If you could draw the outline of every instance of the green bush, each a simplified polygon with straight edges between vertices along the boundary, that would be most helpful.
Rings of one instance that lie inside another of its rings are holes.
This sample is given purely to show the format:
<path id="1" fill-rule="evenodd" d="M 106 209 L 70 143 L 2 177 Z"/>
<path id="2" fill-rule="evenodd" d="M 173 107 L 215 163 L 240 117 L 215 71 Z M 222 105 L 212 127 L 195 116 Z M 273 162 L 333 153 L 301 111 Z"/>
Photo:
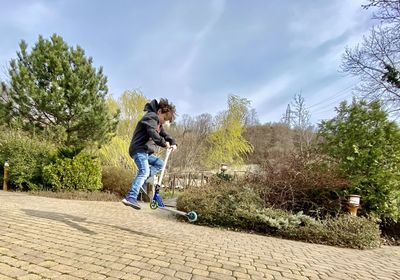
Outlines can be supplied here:
<path id="1" fill-rule="evenodd" d="M 381 231 L 379 230 L 379 226 L 376 221 L 363 217 L 356 217 L 348 215 L 344 215 L 334 218 L 330 217 L 325 220 L 315 223 L 310 224 L 304 227 L 298 227 L 284 230 L 280 233 L 282 237 L 314 243 L 362 249 L 366 249 L 379 247 L 381 243 Z"/>
<path id="2" fill-rule="evenodd" d="M 399 189 L 400 175 L 400 128 L 395 121 L 390 120 L 388 114 L 382 107 L 379 101 L 369 102 L 364 100 L 354 101 L 350 105 L 343 101 L 337 110 L 337 116 L 330 120 L 321 122 L 319 131 L 321 150 L 339 162 L 339 169 L 351 183 L 351 192 L 360 195 L 362 204 L 361 213 L 374 215 L 386 222 L 400 220 L 400 193 Z"/>
<path id="3" fill-rule="evenodd" d="M 234 212 L 239 208 L 244 206 L 248 209 L 258 209 L 262 206 L 262 202 L 254 192 L 249 189 L 245 189 L 238 187 L 230 187 L 229 184 L 222 182 L 214 187 L 210 186 L 204 186 L 200 188 L 192 188 L 185 191 L 177 200 L 177 208 L 186 211 L 196 211 L 202 219 L 200 220 L 206 224 L 228 226 L 239 226 L 240 221 L 234 216 Z"/>
<path id="4" fill-rule="evenodd" d="M 4 163 L 6 161 L 10 164 L 9 173 L 9 187 L 21 190 L 37 190 L 43 188 L 43 178 L 42 167 L 50 162 L 50 155 L 55 149 L 55 147 L 45 139 L 29 135 L 21 131 L 15 130 L 8 128 L 2 128 L 0 136 L 0 177 L 3 181 Z"/>
<path id="5" fill-rule="evenodd" d="M 243 186 L 233 185 L 221 181 L 218 186 L 205 186 L 201 188 L 192 188 L 186 191 L 178 198 L 177 203 L 178 209 L 186 211 L 196 211 L 199 215 L 200 222 L 205 224 L 250 230 L 254 230 L 259 232 L 272 233 L 282 229 L 293 227 L 313 219 L 300 213 L 294 215 L 286 211 L 263 207 L 263 203 L 259 196 L 251 189 Z"/>
<path id="6" fill-rule="evenodd" d="M 118 195 L 122 197 L 126 195 L 129 189 L 133 179 L 134 173 L 127 170 L 128 169 L 118 167 L 110 166 L 102 166 L 102 177 L 103 191 L 105 191 Z"/>
<path id="7" fill-rule="evenodd" d="M 201 224 L 253 231 L 278 236 L 315 243 L 355 248 L 373 248 L 380 245 L 380 232 L 376 222 L 365 218 L 352 217 L 347 215 L 339 216 L 337 219 L 329 218 L 323 221 L 316 220 L 300 212 L 296 214 L 284 210 L 269 208 L 265 208 L 263 203 L 258 194 L 250 188 L 242 186 L 244 184 L 234 185 L 228 182 L 220 181 L 216 185 L 199 188 L 192 188 L 185 191 L 177 200 L 177 209 L 185 211 L 196 211 Z"/>
<path id="8" fill-rule="evenodd" d="M 66 191 L 75 190 L 80 190 L 95 191 L 100 190 L 102 186 L 101 177 L 101 167 L 98 160 L 83 152 L 82 152 L 72 158 L 57 158 L 54 163 L 49 164 L 43 168 L 43 174 L 45 182 L 52 190 L 57 191 L 68 190 Z"/>

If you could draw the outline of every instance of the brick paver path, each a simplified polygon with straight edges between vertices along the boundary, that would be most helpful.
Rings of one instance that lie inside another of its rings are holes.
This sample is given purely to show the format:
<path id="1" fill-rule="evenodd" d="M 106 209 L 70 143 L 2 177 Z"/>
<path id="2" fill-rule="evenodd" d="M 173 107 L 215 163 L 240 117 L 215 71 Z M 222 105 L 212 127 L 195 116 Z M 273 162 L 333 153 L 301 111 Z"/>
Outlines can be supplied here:
<path id="1" fill-rule="evenodd" d="M 400 279 L 400 247 L 384 247 L 379 249 L 363 251 L 302 243 L 263 236 L 198 226 L 183 222 L 176 221 L 172 215 L 167 212 L 159 210 L 150 210 L 145 203 L 141 211 L 136 211 L 117 202 L 96 202 L 64 200 L 30 196 L 23 194 L 0 191 L 0 279 L 385 279 Z"/>

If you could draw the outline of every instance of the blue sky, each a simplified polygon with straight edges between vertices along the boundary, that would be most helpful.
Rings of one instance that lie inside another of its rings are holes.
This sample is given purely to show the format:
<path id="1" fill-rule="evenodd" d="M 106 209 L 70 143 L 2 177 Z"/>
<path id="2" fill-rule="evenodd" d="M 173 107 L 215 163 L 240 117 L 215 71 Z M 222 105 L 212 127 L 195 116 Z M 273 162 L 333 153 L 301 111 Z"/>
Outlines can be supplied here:
<path id="1" fill-rule="evenodd" d="M 85 49 L 87 55 L 93 57 L 95 66 L 102 66 L 108 78 L 109 93 L 117 98 L 124 90 L 139 89 L 149 98 L 167 97 L 177 105 L 179 115 L 185 114 L 196 115 L 207 112 L 213 114 L 226 109 L 228 95 L 233 94 L 250 99 L 262 123 L 279 121 L 295 94 L 301 92 L 309 109 L 312 123 L 335 116 L 334 109 L 343 99 L 351 99 L 353 87 L 358 81 L 338 71 L 345 46 L 355 46 L 368 31 L 372 24 L 370 11 L 363 10 L 361 6 L 366 1 L 358 0 L 274 0 L 231 1 L 217 0 L 100 1 L 62 0 L 37 1 L 33 0 L 17 1 L 0 0 L 1 13 L 0 22 L 0 78 L 5 78 L 5 69 L 9 60 L 16 57 L 19 42 L 23 39 L 32 47 L 40 34 L 47 38 L 56 32 L 70 45 L 79 45 Z"/>

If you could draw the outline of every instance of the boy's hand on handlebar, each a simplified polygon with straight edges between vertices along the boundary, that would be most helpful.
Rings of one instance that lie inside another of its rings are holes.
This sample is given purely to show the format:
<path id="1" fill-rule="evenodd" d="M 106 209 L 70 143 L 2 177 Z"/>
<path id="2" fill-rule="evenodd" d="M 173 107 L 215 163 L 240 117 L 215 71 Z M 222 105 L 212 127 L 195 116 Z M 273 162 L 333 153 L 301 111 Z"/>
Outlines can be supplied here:
<path id="1" fill-rule="evenodd" d="M 166 147 L 167 149 L 171 149 L 173 151 L 177 149 L 177 145 L 172 145 L 168 142 L 166 142 Z"/>

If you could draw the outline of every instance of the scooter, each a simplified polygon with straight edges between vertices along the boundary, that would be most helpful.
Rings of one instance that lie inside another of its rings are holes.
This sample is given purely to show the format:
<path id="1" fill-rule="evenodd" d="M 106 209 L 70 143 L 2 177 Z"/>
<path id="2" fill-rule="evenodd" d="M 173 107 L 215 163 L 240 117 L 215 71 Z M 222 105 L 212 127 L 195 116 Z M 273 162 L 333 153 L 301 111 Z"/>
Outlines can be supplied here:
<path id="1" fill-rule="evenodd" d="M 180 211 L 170 206 L 164 204 L 163 200 L 159 192 L 160 192 L 162 182 L 169 157 L 173 149 L 171 148 L 167 148 L 166 155 L 159 179 L 155 187 L 154 194 L 154 195 L 150 203 L 150 208 L 154 210 L 158 208 L 162 210 L 166 210 L 182 216 L 184 216 L 190 221 L 188 222 L 193 222 L 197 221 L 197 213 L 194 211 L 186 212 Z"/>

